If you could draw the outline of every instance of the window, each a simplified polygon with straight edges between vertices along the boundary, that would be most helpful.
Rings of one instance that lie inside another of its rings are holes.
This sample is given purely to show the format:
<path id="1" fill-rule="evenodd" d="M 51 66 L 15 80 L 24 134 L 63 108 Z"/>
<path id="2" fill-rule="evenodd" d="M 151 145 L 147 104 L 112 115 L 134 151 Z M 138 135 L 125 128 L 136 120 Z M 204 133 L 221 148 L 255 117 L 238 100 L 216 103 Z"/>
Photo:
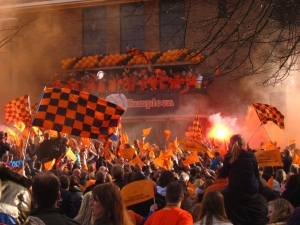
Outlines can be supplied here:
<path id="1" fill-rule="evenodd" d="M 184 42 L 185 30 L 185 22 L 184 18 L 185 14 L 185 5 L 184 0 L 162 0 L 160 4 L 160 47 L 164 50 L 174 49 L 178 48 L 182 48 L 185 46 L 183 42 Z"/>
<path id="2" fill-rule="evenodd" d="M 145 36 L 144 15 L 144 4 L 142 3 L 131 3 L 129 4 L 122 4 L 121 7 L 121 53 L 126 53 L 126 46 L 128 45 L 132 47 L 133 46 L 134 46 L 139 49 L 144 50 L 145 46 Z"/>
<path id="3" fill-rule="evenodd" d="M 83 54 L 87 56 L 88 55 L 105 54 L 106 52 L 106 8 L 104 7 L 93 7 L 89 8 L 84 8 L 83 11 Z"/>

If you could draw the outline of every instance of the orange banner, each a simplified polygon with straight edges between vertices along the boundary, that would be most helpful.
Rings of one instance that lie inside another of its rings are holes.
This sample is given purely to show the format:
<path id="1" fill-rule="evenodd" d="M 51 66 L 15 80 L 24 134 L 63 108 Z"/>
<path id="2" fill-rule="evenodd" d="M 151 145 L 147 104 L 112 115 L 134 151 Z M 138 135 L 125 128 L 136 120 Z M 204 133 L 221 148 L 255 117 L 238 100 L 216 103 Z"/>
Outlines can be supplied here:
<path id="1" fill-rule="evenodd" d="M 195 141 L 194 140 L 190 142 L 185 140 L 181 140 L 177 142 L 182 145 L 184 150 L 189 151 L 205 151 L 203 152 L 210 151 L 205 147 L 203 146 L 199 143 Z"/>
<path id="2" fill-rule="evenodd" d="M 196 156 L 198 155 L 193 153 L 189 155 L 183 163 L 186 167 L 187 166 L 194 163 L 200 162 L 200 160 L 198 156 Z"/>
<path id="3" fill-rule="evenodd" d="M 263 151 L 263 150 L 255 153 L 255 154 L 258 164 L 259 167 L 272 166 L 283 166 L 283 165 L 280 152 L 279 150 L 273 150 Z"/>
<path id="4" fill-rule="evenodd" d="M 126 149 L 121 149 L 119 152 L 120 156 L 126 159 L 132 159 L 135 153 L 136 149 L 134 148 L 128 148 Z"/>
<path id="5" fill-rule="evenodd" d="M 143 128 L 143 132 L 142 136 L 145 137 L 149 134 L 152 128 L 152 127 L 144 129 Z"/>
<path id="6" fill-rule="evenodd" d="M 143 202 L 152 198 L 154 198 L 154 193 L 152 180 L 150 179 L 146 179 L 148 180 L 142 180 L 133 182 L 124 186 L 121 191 L 121 193 L 124 203 L 126 207 L 129 206 L 142 202 Z"/>

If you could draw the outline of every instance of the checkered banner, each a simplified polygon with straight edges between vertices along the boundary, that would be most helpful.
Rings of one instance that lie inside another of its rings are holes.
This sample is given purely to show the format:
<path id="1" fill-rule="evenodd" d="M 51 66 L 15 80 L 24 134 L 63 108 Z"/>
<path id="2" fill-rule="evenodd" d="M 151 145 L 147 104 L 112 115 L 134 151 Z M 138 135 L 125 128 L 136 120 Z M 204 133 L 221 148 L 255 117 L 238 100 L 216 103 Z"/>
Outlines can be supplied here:
<path id="1" fill-rule="evenodd" d="M 30 116 L 31 113 L 30 108 L 30 100 L 29 95 L 25 95 L 23 96 L 22 96 L 9 102 L 10 103 L 5 104 L 5 121 L 8 123 L 14 121 L 16 122 L 21 121 L 25 123 L 27 123 L 29 122 L 31 117 Z"/>
<path id="2" fill-rule="evenodd" d="M 43 94 L 35 117 L 32 123 L 33 126 L 37 126 L 56 131 L 77 136 L 95 139 L 106 137 L 112 135 L 117 129 L 121 116 L 125 110 L 123 108 L 98 97 L 85 92 L 72 90 L 65 88 L 60 89 L 58 88 L 46 88 Z"/>
<path id="3" fill-rule="evenodd" d="M 273 121 L 276 125 L 278 125 L 280 129 L 284 129 L 284 116 L 274 107 L 270 105 L 258 103 L 252 103 L 256 111 L 260 121 L 264 124 L 265 124 L 269 121 Z"/>

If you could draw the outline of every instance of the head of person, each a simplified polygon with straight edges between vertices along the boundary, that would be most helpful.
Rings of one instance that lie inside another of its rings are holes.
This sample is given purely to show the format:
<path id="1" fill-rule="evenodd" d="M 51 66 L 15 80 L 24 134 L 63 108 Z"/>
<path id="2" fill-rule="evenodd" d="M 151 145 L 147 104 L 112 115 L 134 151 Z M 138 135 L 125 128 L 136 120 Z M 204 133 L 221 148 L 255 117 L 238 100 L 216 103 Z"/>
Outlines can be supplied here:
<path id="1" fill-rule="evenodd" d="M 217 168 L 216 175 L 217 180 L 218 179 L 223 179 L 227 177 L 223 176 L 222 177 L 222 172 L 221 174 L 222 168 L 224 166 L 220 166 Z"/>
<path id="2" fill-rule="evenodd" d="M 190 171 L 190 175 L 193 177 L 195 177 L 197 173 L 197 172 L 196 168 L 192 168 Z"/>
<path id="3" fill-rule="evenodd" d="M 202 201 L 202 204 L 199 215 L 199 220 L 204 219 L 202 218 L 206 216 L 206 224 L 211 225 L 214 217 L 218 220 L 220 221 L 227 222 L 228 220 L 225 209 L 223 196 L 220 192 L 212 190 L 206 193 Z"/>
<path id="4" fill-rule="evenodd" d="M 172 181 L 174 181 L 174 175 L 171 171 L 165 170 L 163 171 L 162 171 L 160 175 L 158 180 L 157 185 L 161 187 L 167 187 L 168 184 Z"/>
<path id="5" fill-rule="evenodd" d="M 0 140 L 2 143 L 5 139 L 5 132 L 1 131 L 0 132 Z"/>
<path id="6" fill-rule="evenodd" d="M 166 190 L 166 194 L 165 198 L 168 203 L 171 203 L 176 204 L 181 203 L 184 197 L 183 188 L 181 184 L 177 181 L 171 181 L 167 186 Z"/>
<path id="7" fill-rule="evenodd" d="M 229 145 L 228 146 L 231 151 L 231 157 L 229 163 L 230 161 L 230 165 L 231 164 L 237 159 L 241 152 L 241 151 L 245 146 L 245 141 L 243 136 L 239 134 L 234 134 L 236 135 L 231 136 Z"/>
<path id="8" fill-rule="evenodd" d="M 120 225 L 131 224 L 122 198 L 120 191 L 118 187 L 112 183 L 107 183 L 101 184 L 93 188 L 92 193 L 92 198 L 90 204 L 90 208 L 93 216 L 95 220 L 100 219 L 104 222 L 107 221 L 112 221 L 116 224 Z"/>
<path id="9" fill-rule="evenodd" d="M 284 170 L 283 169 L 279 169 L 276 171 L 276 175 L 275 179 L 281 184 L 283 184 L 286 180 L 286 174 Z"/>
<path id="10" fill-rule="evenodd" d="M 285 148 L 283 152 L 284 156 L 286 157 L 291 156 L 290 150 L 287 148 Z"/>
<path id="11" fill-rule="evenodd" d="M 186 183 L 187 184 L 189 180 L 189 175 L 187 173 L 183 172 L 181 172 L 179 177 L 179 181 L 182 181 Z"/>
<path id="12" fill-rule="evenodd" d="M 41 161 L 37 161 L 35 164 L 35 169 L 39 171 L 41 171 L 43 166 L 42 162 Z"/>
<path id="13" fill-rule="evenodd" d="M 60 185 L 61 189 L 68 189 L 70 185 L 70 180 L 68 176 L 67 175 L 63 175 L 59 177 L 60 182 L 61 186 Z"/>
<path id="14" fill-rule="evenodd" d="M 111 172 L 111 174 L 114 179 L 119 180 L 124 178 L 124 169 L 122 165 L 116 164 L 112 167 Z"/>
<path id="15" fill-rule="evenodd" d="M 96 180 L 99 182 L 104 183 L 106 178 L 106 173 L 100 170 L 96 173 Z"/>
<path id="16" fill-rule="evenodd" d="M 80 177 L 81 175 L 81 170 L 76 168 L 76 169 L 73 170 L 72 175 L 73 176 Z"/>
<path id="17" fill-rule="evenodd" d="M 33 199 L 38 207 L 48 208 L 52 208 L 56 206 L 57 200 L 61 199 L 60 198 L 60 182 L 58 178 L 53 173 L 46 171 L 37 174 L 34 178 L 32 188 L 32 195 Z"/>
<path id="18" fill-rule="evenodd" d="M 290 202 L 282 198 L 280 198 L 269 202 L 268 205 L 268 214 L 267 216 L 269 220 L 269 223 L 281 222 L 285 222 L 292 214 L 294 209 Z"/>
<path id="19" fill-rule="evenodd" d="M 290 173 L 293 174 L 298 174 L 299 168 L 297 164 L 292 164 L 290 167 Z"/>

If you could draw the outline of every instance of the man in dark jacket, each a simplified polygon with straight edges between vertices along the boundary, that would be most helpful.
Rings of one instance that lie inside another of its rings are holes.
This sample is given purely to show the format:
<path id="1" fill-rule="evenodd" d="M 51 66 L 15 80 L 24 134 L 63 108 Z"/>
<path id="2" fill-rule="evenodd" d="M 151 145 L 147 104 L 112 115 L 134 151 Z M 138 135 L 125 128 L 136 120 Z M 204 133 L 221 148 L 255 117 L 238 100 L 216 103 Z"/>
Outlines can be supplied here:
<path id="1" fill-rule="evenodd" d="M 70 180 L 68 176 L 64 175 L 62 175 L 61 177 L 60 175 L 60 180 L 61 186 L 60 190 L 61 196 L 61 200 L 59 203 L 59 208 L 64 212 L 66 216 L 70 218 L 74 218 L 78 213 L 75 206 L 79 201 L 79 200 L 76 196 L 72 195 L 70 191 L 68 190 L 70 185 Z"/>
<path id="2" fill-rule="evenodd" d="M 32 216 L 37 217 L 41 220 L 47 225 L 79 225 L 79 223 L 67 217 L 61 210 L 57 208 L 57 202 L 60 198 L 60 181 L 53 173 L 46 171 L 47 172 L 42 172 L 35 176 L 34 181 L 32 187 L 32 193 L 33 199 L 36 205 L 36 209 L 32 210 L 30 214 Z"/>
<path id="3" fill-rule="evenodd" d="M 114 179 L 114 182 L 113 183 L 119 187 L 121 191 L 121 189 L 128 183 L 124 180 L 124 169 L 121 165 L 117 164 L 116 164 L 112 167 L 111 174 Z"/>

